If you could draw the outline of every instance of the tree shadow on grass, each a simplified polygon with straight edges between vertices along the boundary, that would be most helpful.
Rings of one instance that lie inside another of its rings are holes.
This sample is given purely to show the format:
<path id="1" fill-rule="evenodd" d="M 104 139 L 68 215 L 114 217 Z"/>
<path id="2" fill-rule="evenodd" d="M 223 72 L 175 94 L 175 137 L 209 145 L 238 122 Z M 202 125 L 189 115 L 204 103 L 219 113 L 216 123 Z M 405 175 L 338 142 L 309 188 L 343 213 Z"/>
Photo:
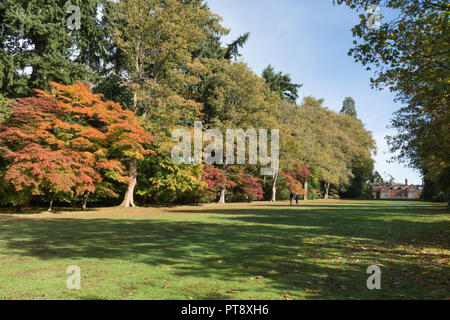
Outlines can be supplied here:
<path id="1" fill-rule="evenodd" d="M 121 259 L 133 263 L 144 263 L 151 266 L 168 265 L 175 266 L 175 275 L 202 277 L 226 281 L 230 280 L 237 281 L 260 275 L 270 282 L 271 288 L 286 292 L 307 292 L 306 298 L 341 298 L 343 289 L 348 296 L 367 298 L 372 294 L 366 287 L 366 268 L 372 264 L 380 264 L 393 271 L 391 275 L 394 279 L 399 271 L 416 267 L 418 254 L 411 254 L 406 257 L 404 252 L 396 249 L 396 242 L 413 235 L 417 246 L 435 246 L 436 235 L 448 229 L 448 223 L 411 221 L 400 219 L 379 219 L 379 209 L 357 209 L 349 207 L 333 209 L 305 210 L 243 209 L 221 209 L 205 208 L 192 213 L 214 213 L 213 219 L 200 221 L 190 220 L 175 221 L 154 219 L 149 220 L 117 219 L 20 219 L 10 223 L 0 224 L 0 241 L 6 244 L 6 253 L 34 257 L 45 260 L 62 259 Z M 438 254 L 422 253 L 419 258 L 432 264 L 437 260 L 446 257 Z M 392 279 L 391 289 L 378 293 L 383 297 L 404 288 L 396 286 Z M 219 297 L 212 295 L 203 297 L 214 299 Z M 402 209 L 397 214 L 407 215 Z M 411 214 L 420 214 L 420 210 Z"/>

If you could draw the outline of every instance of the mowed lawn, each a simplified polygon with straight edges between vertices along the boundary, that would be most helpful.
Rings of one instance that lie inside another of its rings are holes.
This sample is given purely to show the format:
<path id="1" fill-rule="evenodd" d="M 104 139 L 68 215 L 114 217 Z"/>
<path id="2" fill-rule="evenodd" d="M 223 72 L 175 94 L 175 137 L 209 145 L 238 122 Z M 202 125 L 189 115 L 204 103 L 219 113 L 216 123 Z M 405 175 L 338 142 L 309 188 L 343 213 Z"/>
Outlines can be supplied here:
<path id="1" fill-rule="evenodd" d="M 450 281 L 449 246 L 450 215 L 443 204 L 409 201 L 314 201 L 301 203 L 300 207 L 291 207 L 285 202 L 276 203 L 258 202 L 249 204 L 208 205 L 197 207 L 119 209 L 111 208 L 74 213 L 11 215 L 0 215 L 0 299 L 264 299 L 448 299 Z M 380 265 L 382 272 L 382 289 L 371 291 L 366 288 L 367 268 L 371 265 Z M 73 265 L 81 267 L 81 290 L 71 291 L 66 288 L 66 267 Z"/>

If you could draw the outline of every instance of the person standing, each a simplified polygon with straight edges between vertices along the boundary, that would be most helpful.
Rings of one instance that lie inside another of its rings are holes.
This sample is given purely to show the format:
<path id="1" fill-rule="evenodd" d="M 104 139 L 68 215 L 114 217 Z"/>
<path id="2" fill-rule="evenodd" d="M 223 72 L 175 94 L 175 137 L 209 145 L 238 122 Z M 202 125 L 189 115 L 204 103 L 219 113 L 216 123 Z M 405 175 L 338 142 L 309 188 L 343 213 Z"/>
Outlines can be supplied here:
<path id="1" fill-rule="evenodd" d="M 298 193 L 295 198 L 296 202 L 296 205 L 299 206 L 300 195 Z"/>
<path id="2" fill-rule="evenodd" d="M 292 191 L 290 194 L 290 204 L 292 207 L 293 203 L 293 202 L 295 195 Z"/>

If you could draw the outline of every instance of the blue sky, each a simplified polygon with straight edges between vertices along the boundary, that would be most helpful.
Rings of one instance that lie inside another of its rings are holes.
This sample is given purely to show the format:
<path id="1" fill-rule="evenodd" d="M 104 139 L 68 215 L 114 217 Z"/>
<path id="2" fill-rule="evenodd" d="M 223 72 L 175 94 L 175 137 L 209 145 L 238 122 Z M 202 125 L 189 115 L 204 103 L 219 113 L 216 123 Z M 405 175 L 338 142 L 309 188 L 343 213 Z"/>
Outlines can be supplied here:
<path id="1" fill-rule="evenodd" d="M 376 168 L 385 178 L 390 173 L 399 183 L 409 178 L 409 183 L 420 184 L 421 178 L 419 173 L 398 163 L 387 163 L 391 156 L 384 138 L 388 134 L 396 132 L 387 127 L 394 111 L 401 107 L 393 101 L 395 96 L 387 90 L 379 91 L 371 89 L 369 80 L 372 74 L 346 54 L 353 45 L 351 28 L 359 22 L 359 13 L 344 6 L 333 6 L 332 0 L 207 0 L 211 10 L 223 17 L 223 25 L 232 31 L 223 41 L 227 44 L 245 32 L 251 32 L 249 41 L 241 51 L 243 55 L 240 60 L 246 63 L 259 75 L 269 63 L 278 71 L 290 74 L 294 82 L 303 84 L 299 98 L 310 95 L 325 99 L 324 105 L 333 110 L 339 111 L 345 97 L 350 96 L 355 99 L 359 117 L 373 134 L 377 142 L 378 152 L 376 159 Z"/>

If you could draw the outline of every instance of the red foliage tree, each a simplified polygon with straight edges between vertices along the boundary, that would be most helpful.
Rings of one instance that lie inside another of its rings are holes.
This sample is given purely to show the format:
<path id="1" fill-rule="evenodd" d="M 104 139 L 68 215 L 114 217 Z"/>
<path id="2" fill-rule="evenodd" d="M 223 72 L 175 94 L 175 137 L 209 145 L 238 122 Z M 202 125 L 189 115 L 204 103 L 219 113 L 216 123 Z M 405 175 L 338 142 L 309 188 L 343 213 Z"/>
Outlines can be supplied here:
<path id="1" fill-rule="evenodd" d="M 95 192 L 98 188 L 112 196 L 117 196 L 106 184 L 102 184 L 102 175 L 120 182 L 132 184 L 133 177 L 124 176 L 123 162 L 132 162 L 152 152 L 145 147 L 151 142 L 151 138 L 139 124 L 133 113 L 122 109 L 118 103 L 102 101 L 102 96 L 93 94 L 89 87 L 80 83 L 68 86 L 53 83 L 53 92 L 37 91 L 39 97 L 22 99 L 13 109 L 11 117 L 0 126 L 0 151 L 8 163 L 3 179 L 14 187 L 16 191 L 26 191 L 33 195 L 46 194 L 52 201 L 55 197 L 63 198 L 73 195 L 80 196 Z"/>
<path id="2" fill-rule="evenodd" d="M 294 193 L 295 194 L 304 194 L 304 189 L 302 183 L 292 176 L 290 172 L 289 172 L 283 171 L 285 172 L 281 172 L 282 180 L 284 182 L 285 186 L 289 191 Z"/>
<path id="3" fill-rule="evenodd" d="M 227 188 L 232 188 L 236 186 L 234 182 L 228 179 L 227 178 L 227 174 L 224 169 L 220 169 L 209 164 L 203 165 L 203 170 L 202 181 L 207 184 L 207 188 L 204 192 L 206 197 L 210 200 L 216 199 L 218 193 L 222 190 L 224 186 Z"/>
<path id="4" fill-rule="evenodd" d="M 205 191 L 211 200 L 215 198 L 220 193 L 224 186 L 230 191 L 228 195 L 234 199 L 232 200 L 241 201 L 263 200 L 264 192 L 260 183 L 258 183 L 262 180 L 255 177 L 248 173 L 246 173 L 244 167 L 236 167 L 238 166 L 229 167 L 227 171 L 218 168 L 211 165 L 204 165 L 202 179 L 207 185 L 207 190 Z"/>
<path id="5" fill-rule="evenodd" d="M 298 194 L 304 194 L 308 191 L 303 188 L 302 182 L 306 182 L 311 173 L 306 164 L 302 164 L 301 168 L 297 168 L 292 170 L 286 170 L 281 173 L 281 177 L 282 176 L 287 189 L 291 192 Z"/>
<path id="6" fill-rule="evenodd" d="M 250 174 L 240 171 L 235 178 L 236 187 L 234 189 L 233 196 L 238 200 L 252 201 L 253 200 L 262 200 L 264 197 L 264 192 L 262 187 L 260 183 L 261 179 L 257 178 Z"/>

